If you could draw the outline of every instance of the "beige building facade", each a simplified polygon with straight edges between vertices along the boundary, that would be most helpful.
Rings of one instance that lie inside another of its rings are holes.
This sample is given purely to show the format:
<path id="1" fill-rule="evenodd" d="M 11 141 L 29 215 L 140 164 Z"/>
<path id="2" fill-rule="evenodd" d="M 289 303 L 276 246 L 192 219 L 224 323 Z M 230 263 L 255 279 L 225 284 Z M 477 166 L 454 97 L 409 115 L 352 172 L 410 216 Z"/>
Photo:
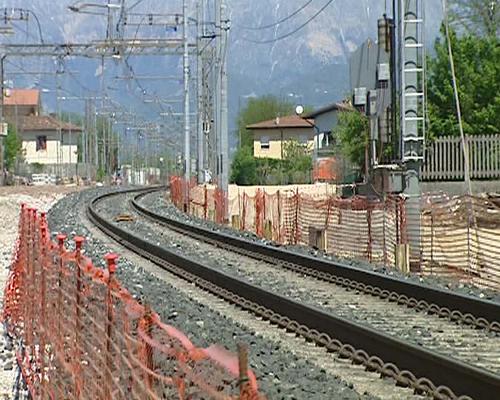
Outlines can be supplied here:
<path id="1" fill-rule="evenodd" d="M 313 127 L 315 121 L 311 120 L 306 120 L 298 116 L 287 116 L 270 120 L 247 126 L 246 128 L 253 133 L 253 153 L 255 158 L 264 158 L 283 159 L 285 155 L 286 143 L 294 141 L 307 147 L 312 153 L 314 146 L 314 135 L 315 131 Z"/>

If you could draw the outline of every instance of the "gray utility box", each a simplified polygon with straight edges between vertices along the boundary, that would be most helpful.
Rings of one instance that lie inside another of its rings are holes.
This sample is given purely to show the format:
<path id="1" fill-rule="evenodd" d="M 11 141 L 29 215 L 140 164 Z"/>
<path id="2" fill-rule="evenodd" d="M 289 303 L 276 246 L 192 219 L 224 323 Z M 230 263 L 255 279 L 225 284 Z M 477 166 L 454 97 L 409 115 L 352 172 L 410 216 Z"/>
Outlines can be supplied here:
<path id="1" fill-rule="evenodd" d="M 373 171 L 373 185 L 375 189 L 378 193 L 399 193 L 403 192 L 404 188 L 404 172 L 402 168 L 397 165 L 380 165 L 375 167 Z"/>

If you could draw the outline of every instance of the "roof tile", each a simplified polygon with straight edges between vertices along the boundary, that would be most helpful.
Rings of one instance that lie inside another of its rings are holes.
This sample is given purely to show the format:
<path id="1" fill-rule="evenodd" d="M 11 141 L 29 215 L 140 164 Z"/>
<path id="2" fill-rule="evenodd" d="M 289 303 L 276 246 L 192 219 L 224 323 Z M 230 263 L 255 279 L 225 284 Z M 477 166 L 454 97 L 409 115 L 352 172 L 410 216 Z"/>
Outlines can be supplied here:
<path id="1" fill-rule="evenodd" d="M 36 106 L 39 104 L 40 94 L 39 90 L 33 89 L 6 89 L 4 94 L 3 101 L 4 105 L 17 105 L 19 106 L 24 105 L 31 106 L 29 105 Z"/>
<path id="2" fill-rule="evenodd" d="M 287 128 L 312 128 L 314 123 L 314 119 L 305 119 L 299 116 L 295 115 L 290 115 L 277 118 L 270 120 L 260 122 L 246 126 L 247 129 L 264 129 Z"/>
<path id="3" fill-rule="evenodd" d="M 76 125 L 61 121 L 51 116 L 42 116 L 26 116 L 18 117 L 18 132 L 27 131 L 48 131 L 61 129 L 63 131 L 67 131 L 71 130 L 75 132 L 81 132 L 82 128 Z"/>

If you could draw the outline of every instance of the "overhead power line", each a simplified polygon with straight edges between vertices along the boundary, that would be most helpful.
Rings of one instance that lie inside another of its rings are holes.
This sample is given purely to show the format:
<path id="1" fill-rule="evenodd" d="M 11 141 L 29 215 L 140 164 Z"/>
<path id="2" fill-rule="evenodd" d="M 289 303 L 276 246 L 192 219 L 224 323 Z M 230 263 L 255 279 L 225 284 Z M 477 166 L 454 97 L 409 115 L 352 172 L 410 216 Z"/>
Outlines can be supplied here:
<path id="1" fill-rule="evenodd" d="M 327 3 L 305 22 L 292 31 L 272 39 L 266 40 L 261 41 L 244 38 L 242 40 L 257 44 L 266 44 L 276 42 L 284 39 L 291 36 L 302 29 L 311 22 L 323 12 L 329 5 L 333 3 L 334 0 L 329 0 Z"/>
<path id="2" fill-rule="evenodd" d="M 442 0 L 442 6 L 443 10 L 445 31 L 447 42 L 448 53 L 450 64 L 452 83 L 454 93 L 458 124 L 461 138 L 464 157 L 464 175 L 468 193 L 471 197 L 472 191 L 470 177 L 469 154 L 464 133 L 462 119 L 461 108 L 457 82 L 452 48 L 450 35 L 448 13 L 448 5 L 447 0 Z"/>
<path id="3" fill-rule="evenodd" d="M 239 26 L 243 29 L 250 30 L 262 30 L 277 26 L 288 20 L 292 18 L 303 10 L 310 4 L 311 4 L 313 0 L 309 0 L 299 8 L 292 13 L 285 17 L 277 21 L 270 24 L 255 27 L 247 26 Z"/>

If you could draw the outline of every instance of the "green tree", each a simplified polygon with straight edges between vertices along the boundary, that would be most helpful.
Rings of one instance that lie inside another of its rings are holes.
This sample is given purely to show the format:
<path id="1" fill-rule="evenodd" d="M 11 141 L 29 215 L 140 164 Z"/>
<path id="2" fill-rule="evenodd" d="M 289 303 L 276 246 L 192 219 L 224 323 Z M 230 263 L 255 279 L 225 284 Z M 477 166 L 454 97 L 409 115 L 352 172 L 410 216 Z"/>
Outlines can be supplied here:
<path id="1" fill-rule="evenodd" d="M 454 57 L 458 88 L 465 134 L 497 134 L 500 126 L 500 70 L 500 48 L 498 38 L 494 37 L 480 37 L 469 35 L 459 37 L 452 31 L 451 41 Z M 438 39 L 435 44 L 436 56 L 428 61 L 428 86 L 429 132 L 430 138 L 445 135 L 459 135 L 449 59 L 446 39 Z"/>
<path id="2" fill-rule="evenodd" d="M 338 138 L 340 143 L 340 149 L 343 155 L 354 164 L 361 168 L 365 163 L 365 149 L 368 143 L 369 127 L 369 122 L 367 116 L 356 110 L 350 111 L 343 111 L 339 113 L 337 126 L 334 128 L 335 134 Z"/>
<path id="3" fill-rule="evenodd" d="M 14 126 L 9 124 L 8 127 L 8 133 L 4 140 L 4 153 L 5 165 L 8 170 L 12 170 L 15 166 L 16 160 L 22 156 L 22 141 L 18 136 Z"/>
<path id="4" fill-rule="evenodd" d="M 291 140 L 284 143 L 284 158 L 283 163 L 287 171 L 294 171 L 306 173 L 312 171 L 312 158 L 311 154 L 312 150 L 311 146 L 306 145 L 302 144 L 295 140 Z"/>
<path id="5" fill-rule="evenodd" d="M 468 33 L 493 37 L 498 36 L 500 29 L 500 5 L 498 0 L 452 0 L 449 5 L 451 21 L 456 24 L 464 28 Z"/>
<path id="6" fill-rule="evenodd" d="M 254 185 L 258 183 L 257 174 L 257 166 L 255 158 L 253 157 L 253 153 L 252 149 L 248 146 L 244 146 L 237 152 L 233 160 L 231 168 L 231 175 L 230 180 L 235 183 L 239 185 Z"/>

